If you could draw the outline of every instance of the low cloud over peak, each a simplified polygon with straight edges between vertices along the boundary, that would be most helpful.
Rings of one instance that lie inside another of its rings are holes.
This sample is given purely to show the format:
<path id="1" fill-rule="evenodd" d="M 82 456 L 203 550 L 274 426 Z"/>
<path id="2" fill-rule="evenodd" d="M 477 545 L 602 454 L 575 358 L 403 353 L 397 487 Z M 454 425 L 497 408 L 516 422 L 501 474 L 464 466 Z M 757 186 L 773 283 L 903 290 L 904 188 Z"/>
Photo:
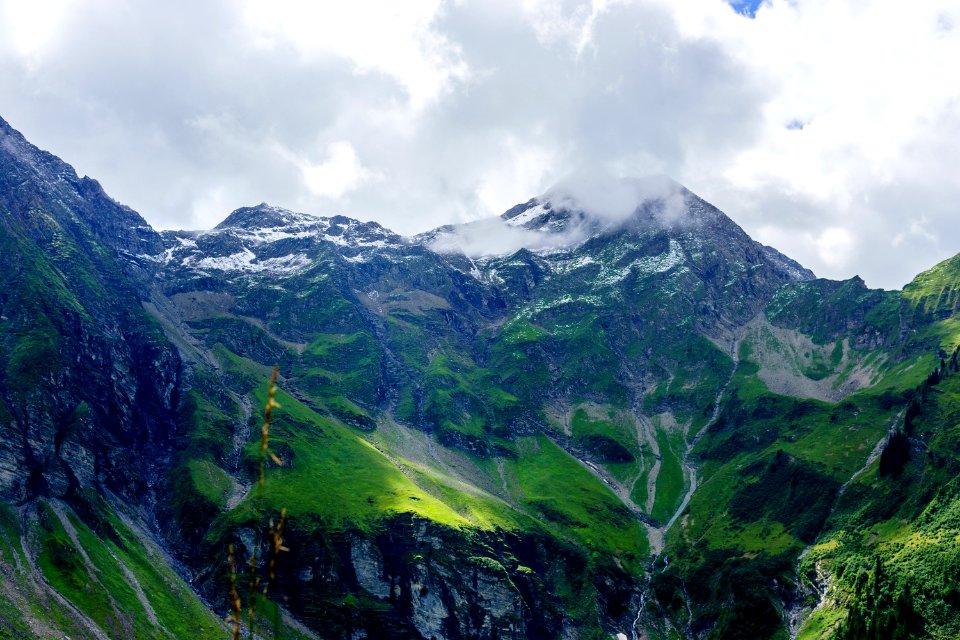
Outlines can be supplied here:
<path id="1" fill-rule="evenodd" d="M 563 208 L 582 211 L 590 216 L 613 223 L 624 221 L 645 204 L 655 200 L 658 204 L 659 213 L 665 221 L 679 220 L 687 210 L 687 191 L 679 184 L 668 177 L 660 175 L 635 178 L 623 178 L 606 171 L 591 170 L 570 174 L 546 191 L 539 200 L 550 203 L 555 208 Z"/>
<path id="2" fill-rule="evenodd" d="M 691 223 L 689 205 L 690 192 L 668 177 L 620 178 L 606 171 L 590 170 L 569 175 L 538 197 L 515 207 L 499 217 L 491 217 L 464 224 L 444 227 L 433 232 L 432 248 L 437 251 L 462 253 L 473 258 L 511 254 L 521 249 L 542 252 L 569 249 L 577 246 L 593 235 L 614 230 L 643 212 L 644 216 L 641 224 L 671 226 Z"/>

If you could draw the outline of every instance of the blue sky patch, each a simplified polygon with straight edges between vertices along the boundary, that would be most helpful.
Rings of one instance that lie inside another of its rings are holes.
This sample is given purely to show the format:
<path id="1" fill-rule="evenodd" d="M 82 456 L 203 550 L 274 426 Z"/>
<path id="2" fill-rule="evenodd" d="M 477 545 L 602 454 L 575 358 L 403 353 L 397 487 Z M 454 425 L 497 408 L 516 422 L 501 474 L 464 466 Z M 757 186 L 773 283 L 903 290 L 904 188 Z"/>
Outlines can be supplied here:
<path id="1" fill-rule="evenodd" d="M 757 10 L 764 0 L 728 0 L 729 3 L 737 12 L 750 18 L 754 18 Z"/>

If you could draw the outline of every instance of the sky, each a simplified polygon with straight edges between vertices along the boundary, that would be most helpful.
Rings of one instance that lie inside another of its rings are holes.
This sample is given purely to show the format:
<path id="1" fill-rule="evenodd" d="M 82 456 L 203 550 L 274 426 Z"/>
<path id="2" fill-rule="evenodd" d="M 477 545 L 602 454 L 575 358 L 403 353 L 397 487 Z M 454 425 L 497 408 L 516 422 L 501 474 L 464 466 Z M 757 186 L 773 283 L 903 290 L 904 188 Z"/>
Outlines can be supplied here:
<path id="1" fill-rule="evenodd" d="M 960 0 L 762 0 L 350 0 L 206 0 L 155 2 L 112 0 L 0 0 L 0 115 L 35 143 L 99 180 L 113 197 L 135 209 L 157 228 L 209 229 L 237 207 L 266 202 L 317 215 L 345 214 L 410 234 L 445 224 L 483 220 L 586 171 L 628 177 L 668 175 L 726 212 L 757 240 L 775 247 L 827 278 L 861 276 L 873 287 L 898 288 L 934 263 L 960 252 Z"/>

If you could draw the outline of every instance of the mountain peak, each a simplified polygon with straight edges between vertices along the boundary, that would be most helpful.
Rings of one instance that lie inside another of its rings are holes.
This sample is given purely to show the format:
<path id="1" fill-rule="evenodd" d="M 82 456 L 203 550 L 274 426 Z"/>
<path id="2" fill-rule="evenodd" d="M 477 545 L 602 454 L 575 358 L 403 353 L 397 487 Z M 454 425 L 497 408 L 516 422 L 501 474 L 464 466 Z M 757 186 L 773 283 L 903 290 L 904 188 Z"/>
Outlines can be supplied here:
<path id="1" fill-rule="evenodd" d="M 25 169 L 44 181 L 56 182 L 62 179 L 71 182 L 76 182 L 79 178 L 71 165 L 50 153 L 40 149 L 28 141 L 24 135 L 4 120 L 0 119 L 0 153 L 8 158 L 1 162 L 6 165 L 8 171 L 21 171 Z"/>
<path id="2" fill-rule="evenodd" d="M 263 202 L 255 206 L 238 208 L 229 214 L 224 220 L 214 227 L 216 229 L 237 228 L 251 230 L 268 228 L 283 227 L 295 224 L 312 223 L 319 222 L 319 218 L 307 214 L 296 212 Z"/>
<path id="3" fill-rule="evenodd" d="M 115 201 L 106 194 L 98 181 L 88 177 L 79 178 L 73 167 L 56 156 L 35 146 L 5 120 L 0 119 L 0 204 L 5 204 L 8 211 L 21 219 L 28 228 L 41 228 L 33 203 L 39 200 L 47 202 L 43 215 L 52 216 L 64 228 L 81 235 L 83 226 L 109 248 L 135 255 L 151 254 L 163 246 L 159 236 L 139 214 Z"/>
<path id="4" fill-rule="evenodd" d="M 811 271 L 772 248 L 756 242 L 726 214 L 670 178 L 663 176 L 629 179 L 601 177 L 567 179 L 539 196 L 517 205 L 498 217 L 460 225 L 449 225 L 418 236 L 417 241 L 440 253 L 464 255 L 471 259 L 505 257 L 524 249 L 545 257 L 556 255 L 561 261 L 572 252 L 591 253 L 613 245 L 658 248 L 671 255 L 662 242 L 669 239 L 670 247 L 680 247 L 690 264 L 704 266 L 713 259 L 707 256 L 724 256 L 739 266 L 765 264 L 778 282 L 806 280 L 816 277 Z"/>
<path id="5" fill-rule="evenodd" d="M 605 175 L 576 175 L 565 179 L 549 189 L 543 194 L 505 212 L 501 217 L 509 226 L 542 231 L 568 231 L 572 226 L 583 227 L 590 234 L 626 226 L 655 227 L 673 227 L 716 222 L 729 219 L 721 212 L 713 207 L 695 206 L 701 199 L 677 182 L 666 176 L 652 176 L 636 178 L 617 178 Z"/>

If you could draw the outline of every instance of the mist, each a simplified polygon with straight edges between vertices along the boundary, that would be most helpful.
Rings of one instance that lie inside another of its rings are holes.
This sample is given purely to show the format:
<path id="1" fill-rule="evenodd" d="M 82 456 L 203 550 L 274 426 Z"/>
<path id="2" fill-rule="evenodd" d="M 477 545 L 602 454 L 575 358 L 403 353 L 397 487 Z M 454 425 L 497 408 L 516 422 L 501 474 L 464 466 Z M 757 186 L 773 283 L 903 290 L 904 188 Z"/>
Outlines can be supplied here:
<path id="1" fill-rule="evenodd" d="M 537 206 L 547 211 L 576 213 L 561 225 L 523 226 L 510 223 L 502 217 L 492 217 L 469 223 L 442 228 L 429 247 L 439 253 L 460 253 L 475 258 L 509 255 L 521 249 L 542 253 L 573 249 L 593 235 L 614 230 L 642 211 L 652 216 L 644 223 L 666 227 L 688 223 L 688 191 L 667 176 L 652 176 L 640 178 L 622 178 L 604 170 L 591 169 L 571 173 L 535 200 Z"/>
<path id="2" fill-rule="evenodd" d="M 635 178 L 619 177 L 608 171 L 597 169 L 588 169 L 569 174 L 548 190 L 541 199 L 551 203 L 554 207 L 582 211 L 591 217 L 611 223 L 622 223 L 645 204 L 655 200 L 658 204 L 656 217 L 663 222 L 670 223 L 682 221 L 687 211 L 687 193 L 682 186 L 668 177 L 660 175 Z"/>

